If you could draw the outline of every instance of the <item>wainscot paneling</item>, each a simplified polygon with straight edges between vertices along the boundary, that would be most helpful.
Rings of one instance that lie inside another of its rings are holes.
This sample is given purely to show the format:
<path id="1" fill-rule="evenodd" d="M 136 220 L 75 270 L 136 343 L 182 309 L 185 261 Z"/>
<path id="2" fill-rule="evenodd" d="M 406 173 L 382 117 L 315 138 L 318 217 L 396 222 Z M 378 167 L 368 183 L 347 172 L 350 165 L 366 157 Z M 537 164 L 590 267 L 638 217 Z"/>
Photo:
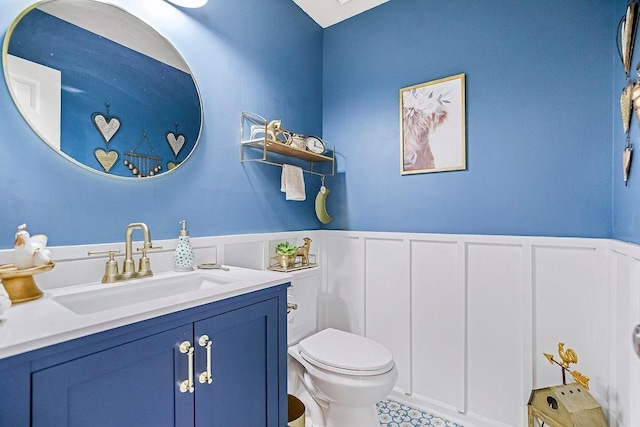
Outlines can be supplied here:
<path id="1" fill-rule="evenodd" d="M 611 242 L 609 253 L 609 275 L 608 280 L 611 303 L 610 318 L 611 331 L 608 341 L 599 343 L 607 346 L 610 350 L 609 378 L 611 378 L 609 395 L 610 403 L 610 427 L 635 427 L 640 426 L 640 359 L 633 352 L 631 339 L 633 327 L 640 323 L 640 247 L 620 242 Z"/>
<path id="2" fill-rule="evenodd" d="M 640 426 L 640 362 L 630 349 L 631 328 L 640 321 L 640 249 L 633 245 L 602 239 L 558 238 L 515 236 L 439 235 L 414 233 L 323 231 L 325 255 L 328 259 L 323 284 L 324 292 L 350 296 L 349 304 L 323 309 L 345 318 L 365 322 L 361 328 L 353 328 L 385 344 L 394 352 L 402 375 L 392 396 L 400 401 L 415 405 L 469 427 L 526 427 L 526 405 L 531 389 L 561 383 L 560 368 L 549 365 L 542 353 L 557 353 L 558 341 L 575 350 L 581 358 L 575 367 L 591 378 L 591 391 L 611 420 L 611 426 Z M 405 357 L 408 346 L 410 354 L 408 379 Z M 409 336 L 409 344 L 397 338 Z"/>
<path id="3" fill-rule="evenodd" d="M 331 327 L 363 335 L 365 334 L 365 312 L 364 307 L 365 303 L 364 282 L 364 240 L 337 235 L 330 235 L 324 239 L 325 244 L 331 245 L 331 250 L 327 250 L 323 255 L 325 271 L 333 273 L 325 282 L 321 292 L 321 306 L 319 312 L 319 325 L 324 328 Z"/>
<path id="4" fill-rule="evenodd" d="M 488 243 L 467 243 L 465 272 L 467 291 L 467 405 L 468 413 L 489 419 L 499 420 L 508 425 L 516 425 L 521 420 L 523 401 L 522 371 L 523 351 L 521 341 L 523 330 L 522 307 L 523 303 L 522 280 L 523 259 L 522 246 L 508 244 Z"/>
<path id="5" fill-rule="evenodd" d="M 411 240 L 411 309 L 412 384 L 414 395 L 439 403 L 453 410 L 464 410 L 464 395 L 458 392 L 463 389 L 465 378 L 465 351 L 464 332 L 465 314 L 464 305 L 459 303 L 465 300 L 464 278 L 458 275 L 458 244 L 454 242 L 443 242 L 423 240 Z"/>
<path id="6" fill-rule="evenodd" d="M 408 247 L 402 240 L 376 239 L 366 238 L 365 243 L 365 335 L 370 338 L 379 342 L 384 345 L 392 352 L 399 374 L 396 387 L 407 393 L 411 393 L 410 344 L 410 308 L 409 264 Z"/>
<path id="7" fill-rule="evenodd" d="M 606 281 L 604 257 L 607 253 L 595 245 L 591 246 L 586 240 L 583 247 L 548 246 L 534 246 L 533 251 L 534 332 L 534 362 L 535 382 L 537 387 L 544 387 L 557 384 L 561 376 L 560 368 L 553 366 L 541 355 L 544 352 L 557 354 L 559 342 L 565 342 L 565 348 L 574 348 L 578 354 L 579 362 L 574 368 L 591 378 L 589 385 L 591 394 L 599 401 L 607 401 L 608 354 L 603 347 L 608 335 L 608 302 L 609 294 Z"/>

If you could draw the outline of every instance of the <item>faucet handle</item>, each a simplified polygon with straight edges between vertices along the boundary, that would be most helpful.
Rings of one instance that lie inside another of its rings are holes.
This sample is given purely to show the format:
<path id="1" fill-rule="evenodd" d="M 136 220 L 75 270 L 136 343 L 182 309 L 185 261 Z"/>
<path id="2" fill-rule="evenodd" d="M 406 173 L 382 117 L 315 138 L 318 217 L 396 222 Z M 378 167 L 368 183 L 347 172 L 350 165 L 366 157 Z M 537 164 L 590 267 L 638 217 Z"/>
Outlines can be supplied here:
<path id="1" fill-rule="evenodd" d="M 151 250 L 156 250 L 163 249 L 163 247 L 161 246 L 148 246 L 150 247 L 145 247 L 137 248 L 138 253 L 139 252 L 142 252 L 142 256 L 145 257 L 146 257 L 146 251 Z"/>
<path id="2" fill-rule="evenodd" d="M 115 254 L 119 254 L 121 250 L 106 250 L 102 251 L 88 251 L 88 256 L 96 255 L 109 254 L 109 259 L 105 265 L 105 272 L 102 279 L 102 283 L 112 283 L 117 280 L 118 272 L 118 265 L 114 258 Z"/>
<path id="3" fill-rule="evenodd" d="M 89 251 L 86 253 L 90 256 L 95 255 L 99 255 L 106 254 L 110 255 L 110 258 L 114 258 L 112 257 L 116 254 L 118 254 L 122 251 L 118 250 L 104 250 L 102 251 Z"/>
<path id="4" fill-rule="evenodd" d="M 149 247 L 136 248 L 138 249 L 136 250 L 143 253 L 139 261 L 139 267 L 137 275 L 139 277 L 144 277 L 153 275 L 150 265 L 150 261 L 147 255 L 147 250 L 162 249 L 162 246 L 151 246 Z"/>

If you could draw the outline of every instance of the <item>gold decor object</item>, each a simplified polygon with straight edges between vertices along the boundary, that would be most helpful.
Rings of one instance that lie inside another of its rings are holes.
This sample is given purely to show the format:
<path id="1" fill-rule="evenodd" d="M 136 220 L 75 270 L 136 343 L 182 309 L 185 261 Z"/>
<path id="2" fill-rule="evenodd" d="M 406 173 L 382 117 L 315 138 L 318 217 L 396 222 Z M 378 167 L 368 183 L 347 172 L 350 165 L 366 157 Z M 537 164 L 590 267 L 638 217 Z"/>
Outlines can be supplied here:
<path id="1" fill-rule="evenodd" d="M 623 123 L 623 129 L 625 134 L 629 131 L 631 118 L 632 114 L 632 94 L 633 86 L 630 81 L 623 90 L 621 94 L 620 101 L 621 115 Z"/>
<path id="2" fill-rule="evenodd" d="M 50 270 L 56 265 L 52 262 L 41 266 L 24 269 L 19 269 L 13 264 L 8 264 L 0 266 L 0 279 L 10 298 L 13 304 L 37 299 L 43 296 L 42 291 L 37 286 L 33 276 Z"/>
<path id="3" fill-rule="evenodd" d="M 562 373 L 562 383 L 566 386 L 566 372 L 569 371 L 576 382 L 586 389 L 589 389 L 588 383 L 590 378 L 576 370 L 570 370 L 570 365 L 578 363 L 578 354 L 572 349 L 565 349 L 563 341 L 558 344 L 558 354 L 562 361 L 563 362 L 559 362 L 554 359 L 554 355 L 547 353 L 542 353 L 552 366 L 554 363 L 561 367 Z"/>
<path id="4" fill-rule="evenodd" d="M 528 418 L 528 427 L 608 427 L 601 407 L 588 391 L 584 389 L 577 383 L 561 385 L 532 390 L 527 406 Z"/>
<path id="5" fill-rule="evenodd" d="M 638 4 L 634 1 L 630 1 L 627 6 L 626 14 L 622 18 L 620 21 L 619 28 L 620 39 L 619 44 L 619 52 L 623 65 L 623 69 L 628 76 L 630 70 L 633 54 L 638 18 Z"/>
<path id="6" fill-rule="evenodd" d="M 315 258 L 315 254 L 309 254 L 309 261 L 307 264 L 303 264 L 300 256 L 292 256 L 293 260 L 293 263 L 290 263 L 288 259 L 286 262 L 281 262 L 280 255 L 277 255 L 270 258 L 268 269 L 273 271 L 284 272 L 289 272 L 315 267 L 319 266 L 318 265 Z"/>
<path id="7" fill-rule="evenodd" d="M 271 257 L 268 269 L 276 271 L 286 272 L 298 270 L 317 266 L 315 259 L 315 255 L 309 253 L 312 239 L 305 237 L 303 239 L 304 243 L 302 246 L 298 246 L 285 242 L 278 243 L 275 248 L 276 256 Z"/>
<path id="8" fill-rule="evenodd" d="M 295 259 L 296 259 L 295 255 L 277 255 L 277 259 L 280 266 L 282 268 L 286 269 L 291 268 L 295 266 Z"/>
<path id="9" fill-rule="evenodd" d="M 561 361 L 556 361 L 553 354 L 543 353 L 548 362 L 560 366 L 562 371 L 562 385 L 554 386 L 532 390 L 527 406 L 528 418 L 528 427 L 607 427 L 607 422 L 601 407 L 588 391 L 589 378 L 577 370 L 570 370 L 570 365 L 578 363 L 578 355 L 574 350 L 569 348 L 565 349 L 563 342 L 558 342 L 558 355 Z M 566 371 L 569 371 L 576 383 L 566 384 Z"/>
<path id="10" fill-rule="evenodd" d="M 304 245 L 299 247 L 296 253 L 295 252 L 295 257 L 296 257 L 300 256 L 302 265 L 308 265 L 309 263 L 309 254 L 310 246 L 312 241 L 310 238 L 306 237 L 302 240 L 304 240 Z"/>
<path id="11" fill-rule="evenodd" d="M 94 155 L 96 159 L 102 167 L 107 174 L 117 161 L 119 156 L 117 152 L 112 150 L 108 151 L 99 148 L 94 151 Z"/>

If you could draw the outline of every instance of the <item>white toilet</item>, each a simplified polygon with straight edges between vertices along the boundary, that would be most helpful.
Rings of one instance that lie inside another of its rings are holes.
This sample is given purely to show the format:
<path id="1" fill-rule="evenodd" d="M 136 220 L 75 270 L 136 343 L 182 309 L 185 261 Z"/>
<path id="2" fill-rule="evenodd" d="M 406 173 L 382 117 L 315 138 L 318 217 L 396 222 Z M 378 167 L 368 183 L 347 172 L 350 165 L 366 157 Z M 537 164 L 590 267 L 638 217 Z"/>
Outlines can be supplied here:
<path id="1" fill-rule="evenodd" d="M 302 296 L 296 295 L 297 313 L 289 322 L 290 337 L 289 342 L 289 392 L 299 398 L 305 405 L 307 416 L 307 427 L 379 427 L 376 403 L 386 398 L 395 385 L 398 375 L 391 352 L 382 345 L 370 339 L 351 333 L 331 328 L 325 329 L 314 333 L 317 324 L 316 315 L 316 301 L 305 301 L 315 294 L 307 289 Z M 301 329 L 309 332 L 304 339 L 297 341 Z M 296 284 L 290 291 L 290 298 L 292 293 L 305 284 Z M 306 307 L 313 312 L 313 316 L 308 316 L 304 311 Z"/>

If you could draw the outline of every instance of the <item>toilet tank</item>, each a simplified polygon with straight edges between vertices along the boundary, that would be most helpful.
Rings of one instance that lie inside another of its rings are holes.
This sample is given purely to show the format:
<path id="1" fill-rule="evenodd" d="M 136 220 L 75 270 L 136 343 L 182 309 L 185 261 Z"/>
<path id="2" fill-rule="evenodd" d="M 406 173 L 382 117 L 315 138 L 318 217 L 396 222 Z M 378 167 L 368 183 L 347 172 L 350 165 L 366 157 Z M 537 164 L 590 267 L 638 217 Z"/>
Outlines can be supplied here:
<path id="1" fill-rule="evenodd" d="M 297 310 L 291 310 L 287 316 L 288 345 L 290 346 L 295 344 L 302 339 L 317 331 L 318 321 L 318 310 L 321 275 L 319 270 L 312 270 L 311 273 L 303 274 L 298 274 L 291 282 L 291 286 L 288 290 L 288 304 L 297 304 Z"/>

